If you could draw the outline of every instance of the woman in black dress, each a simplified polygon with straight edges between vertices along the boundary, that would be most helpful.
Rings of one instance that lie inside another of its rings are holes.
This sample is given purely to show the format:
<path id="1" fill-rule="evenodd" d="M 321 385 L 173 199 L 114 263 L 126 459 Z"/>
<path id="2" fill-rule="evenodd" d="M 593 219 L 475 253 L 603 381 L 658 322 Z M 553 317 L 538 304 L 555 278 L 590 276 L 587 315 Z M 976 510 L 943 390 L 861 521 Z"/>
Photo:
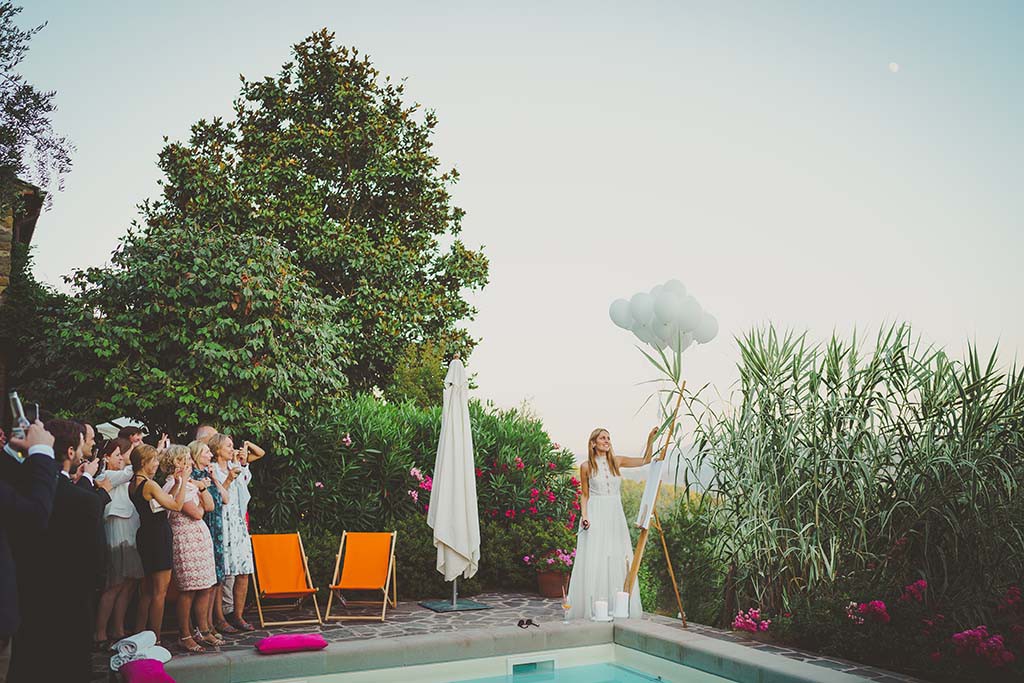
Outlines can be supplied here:
<path id="1" fill-rule="evenodd" d="M 129 490 L 129 495 L 139 514 L 141 524 L 136 536 L 137 546 L 145 574 L 142 583 L 136 621 L 136 630 L 142 630 L 148 616 L 149 629 L 155 632 L 158 643 L 160 639 L 166 593 L 170 582 L 173 563 L 173 545 L 171 529 L 167 517 L 167 510 L 180 511 L 184 503 L 188 470 L 186 464 L 174 472 L 175 484 L 170 493 L 165 492 L 153 479 L 159 465 L 159 452 L 150 445 L 140 444 L 132 450 L 131 459 L 134 474 Z"/>

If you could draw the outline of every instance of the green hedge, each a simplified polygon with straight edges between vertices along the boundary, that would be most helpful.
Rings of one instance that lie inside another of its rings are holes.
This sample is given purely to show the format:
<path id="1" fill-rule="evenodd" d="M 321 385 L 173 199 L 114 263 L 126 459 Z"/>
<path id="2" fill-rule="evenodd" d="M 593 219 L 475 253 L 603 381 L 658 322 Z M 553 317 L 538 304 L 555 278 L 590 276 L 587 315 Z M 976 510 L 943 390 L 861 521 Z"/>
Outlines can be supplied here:
<path id="1" fill-rule="evenodd" d="M 434 568 L 436 555 L 425 515 L 440 426 L 441 408 L 421 408 L 411 403 L 389 404 L 365 395 L 337 403 L 330 411 L 292 439 L 293 456 L 268 457 L 253 468 L 251 519 L 254 531 L 277 532 L 301 529 L 315 582 L 325 586 L 331 576 L 341 531 L 398 530 L 399 590 L 404 598 L 441 597 L 451 591 Z M 470 402 L 477 481 L 482 560 L 478 578 L 460 583 L 460 592 L 471 594 L 482 589 L 534 590 L 537 582 L 521 557 L 557 548 L 575 548 L 574 526 L 579 496 L 572 452 L 555 447 L 539 421 L 516 410 L 498 410 L 474 400 Z"/>

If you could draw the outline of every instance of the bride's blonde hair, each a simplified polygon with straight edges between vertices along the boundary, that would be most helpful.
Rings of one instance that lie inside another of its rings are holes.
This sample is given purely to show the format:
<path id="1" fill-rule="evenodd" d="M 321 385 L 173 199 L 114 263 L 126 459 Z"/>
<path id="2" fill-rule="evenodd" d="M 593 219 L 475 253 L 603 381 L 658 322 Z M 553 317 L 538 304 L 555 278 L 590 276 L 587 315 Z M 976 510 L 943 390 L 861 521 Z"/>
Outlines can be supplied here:
<path id="1" fill-rule="evenodd" d="M 597 457 L 596 440 L 602 432 L 609 433 L 605 428 L 597 428 L 592 431 L 588 440 L 588 448 L 587 446 L 589 468 L 591 473 L 597 472 Z M 610 470 L 614 476 L 620 476 L 620 472 L 615 460 L 614 449 L 611 447 L 606 457 Z"/>

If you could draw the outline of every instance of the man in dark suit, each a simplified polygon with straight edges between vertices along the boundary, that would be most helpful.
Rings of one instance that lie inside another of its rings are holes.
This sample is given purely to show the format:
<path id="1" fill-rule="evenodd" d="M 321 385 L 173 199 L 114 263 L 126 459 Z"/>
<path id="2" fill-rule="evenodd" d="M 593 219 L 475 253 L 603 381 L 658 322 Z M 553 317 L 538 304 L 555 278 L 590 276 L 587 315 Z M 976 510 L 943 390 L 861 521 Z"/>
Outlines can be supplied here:
<path id="1" fill-rule="evenodd" d="M 54 437 L 38 421 L 29 427 L 25 439 L 5 445 L 0 457 L 6 461 L 19 454 L 26 458 L 20 465 L 13 460 L 4 464 L 14 466 L 16 470 L 5 468 L 3 472 L 17 472 L 13 482 L 0 477 L 0 683 L 6 682 L 11 650 L 11 638 L 19 626 L 19 615 L 15 565 L 8 540 L 8 531 L 36 532 L 45 529 L 51 514 L 57 480 L 57 466 L 53 456 Z M 12 446 L 23 452 L 18 454 Z"/>
<path id="2" fill-rule="evenodd" d="M 47 529 L 30 537 L 20 534 L 15 555 L 22 617 L 21 626 L 14 639 L 9 679 L 10 683 L 34 683 L 38 681 L 59 681 L 63 683 L 87 683 L 91 677 L 92 593 L 101 587 L 103 572 L 103 547 L 97 540 L 102 537 L 102 501 L 96 494 L 73 484 L 63 466 L 58 477 L 52 512 Z M 46 423 L 46 429 L 53 434 L 55 458 L 62 465 L 79 457 L 84 440 L 84 428 L 78 423 L 67 420 L 53 419 Z"/>

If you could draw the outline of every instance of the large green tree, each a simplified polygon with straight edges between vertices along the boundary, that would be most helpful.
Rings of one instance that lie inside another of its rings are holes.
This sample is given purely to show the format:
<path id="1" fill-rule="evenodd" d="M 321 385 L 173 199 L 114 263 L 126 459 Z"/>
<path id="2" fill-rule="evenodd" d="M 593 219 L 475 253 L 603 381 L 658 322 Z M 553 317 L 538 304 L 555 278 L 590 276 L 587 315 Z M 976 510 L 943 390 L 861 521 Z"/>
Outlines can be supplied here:
<path id="1" fill-rule="evenodd" d="M 464 211 L 453 205 L 448 189 L 459 177 L 455 170 L 442 170 L 431 140 L 437 121 L 434 113 L 406 103 L 402 85 L 395 85 L 355 51 L 335 45 L 333 35 L 324 29 L 294 47 L 294 57 L 276 77 L 243 81 L 234 119 L 200 123 L 188 143 L 174 147 L 186 159 L 180 175 L 167 177 L 166 200 L 150 218 L 168 222 L 203 221 L 210 204 L 224 203 L 248 215 L 262 233 L 284 245 L 313 276 L 311 282 L 338 307 L 338 319 L 353 327 L 351 361 L 344 366 L 352 389 L 387 388 L 399 359 L 408 345 L 430 340 L 466 355 L 475 343 L 459 324 L 476 314 L 462 293 L 485 286 L 489 264 L 481 252 L 468 249 L 458 238 Z M 212 196 L 203 179 L 210 168 L 227 177 L 227 195 Z"/>
<path id="2" fill-rule="evenodd" d="M 106 266 L 79 271 L 69 278 L 75 290 L 71 301 L 48 305 L 54 314 L 40 323 L 47 331 L 34 365 L 48 368 L 44 374 L 27 367 L 16 377 L 28 394 L 54 408 L 98 418 L 125 415 L 143 420 L 153 431 L 180 432 L 203 420 L 285 449 L 286 436 L 330 400 L 345 393 L 350 330 L 345 324 L 336 300 L 323 297 L 293 253 L 264 232 L 222 165 L 196 162 L 191 150 L 171 143 L 161 153 L 160 166 L 166 176 L 164 196 L 142 205 L 143 223 L 132 228 Z M 223 145 L 217 122 L 194 126 L 193 141 L 211 155 Z M 174 212 L 185 178 L 194 183 L 187 214 Z M 35 298 L 46 303 L 45 291 Z"/>
<path id="3" fill-rule="evenodd" d="M 9 210 L 20 189 L 19 177 L 35 182 L 45 189 L 54 181 L 60 186 L 62 177 L 71 169 L 70 154 L 73 148 L 66 138 L 55 133 L 50 118 L 55 109 L 55 92 L 38 89 L 16 71 L 28 50 L 30 40 L 46 24 L 23 30 L 16 25 L 15 18 L 23 10 L 10 2 L 0 2 L 0 105 L 0 209 Z"/>

